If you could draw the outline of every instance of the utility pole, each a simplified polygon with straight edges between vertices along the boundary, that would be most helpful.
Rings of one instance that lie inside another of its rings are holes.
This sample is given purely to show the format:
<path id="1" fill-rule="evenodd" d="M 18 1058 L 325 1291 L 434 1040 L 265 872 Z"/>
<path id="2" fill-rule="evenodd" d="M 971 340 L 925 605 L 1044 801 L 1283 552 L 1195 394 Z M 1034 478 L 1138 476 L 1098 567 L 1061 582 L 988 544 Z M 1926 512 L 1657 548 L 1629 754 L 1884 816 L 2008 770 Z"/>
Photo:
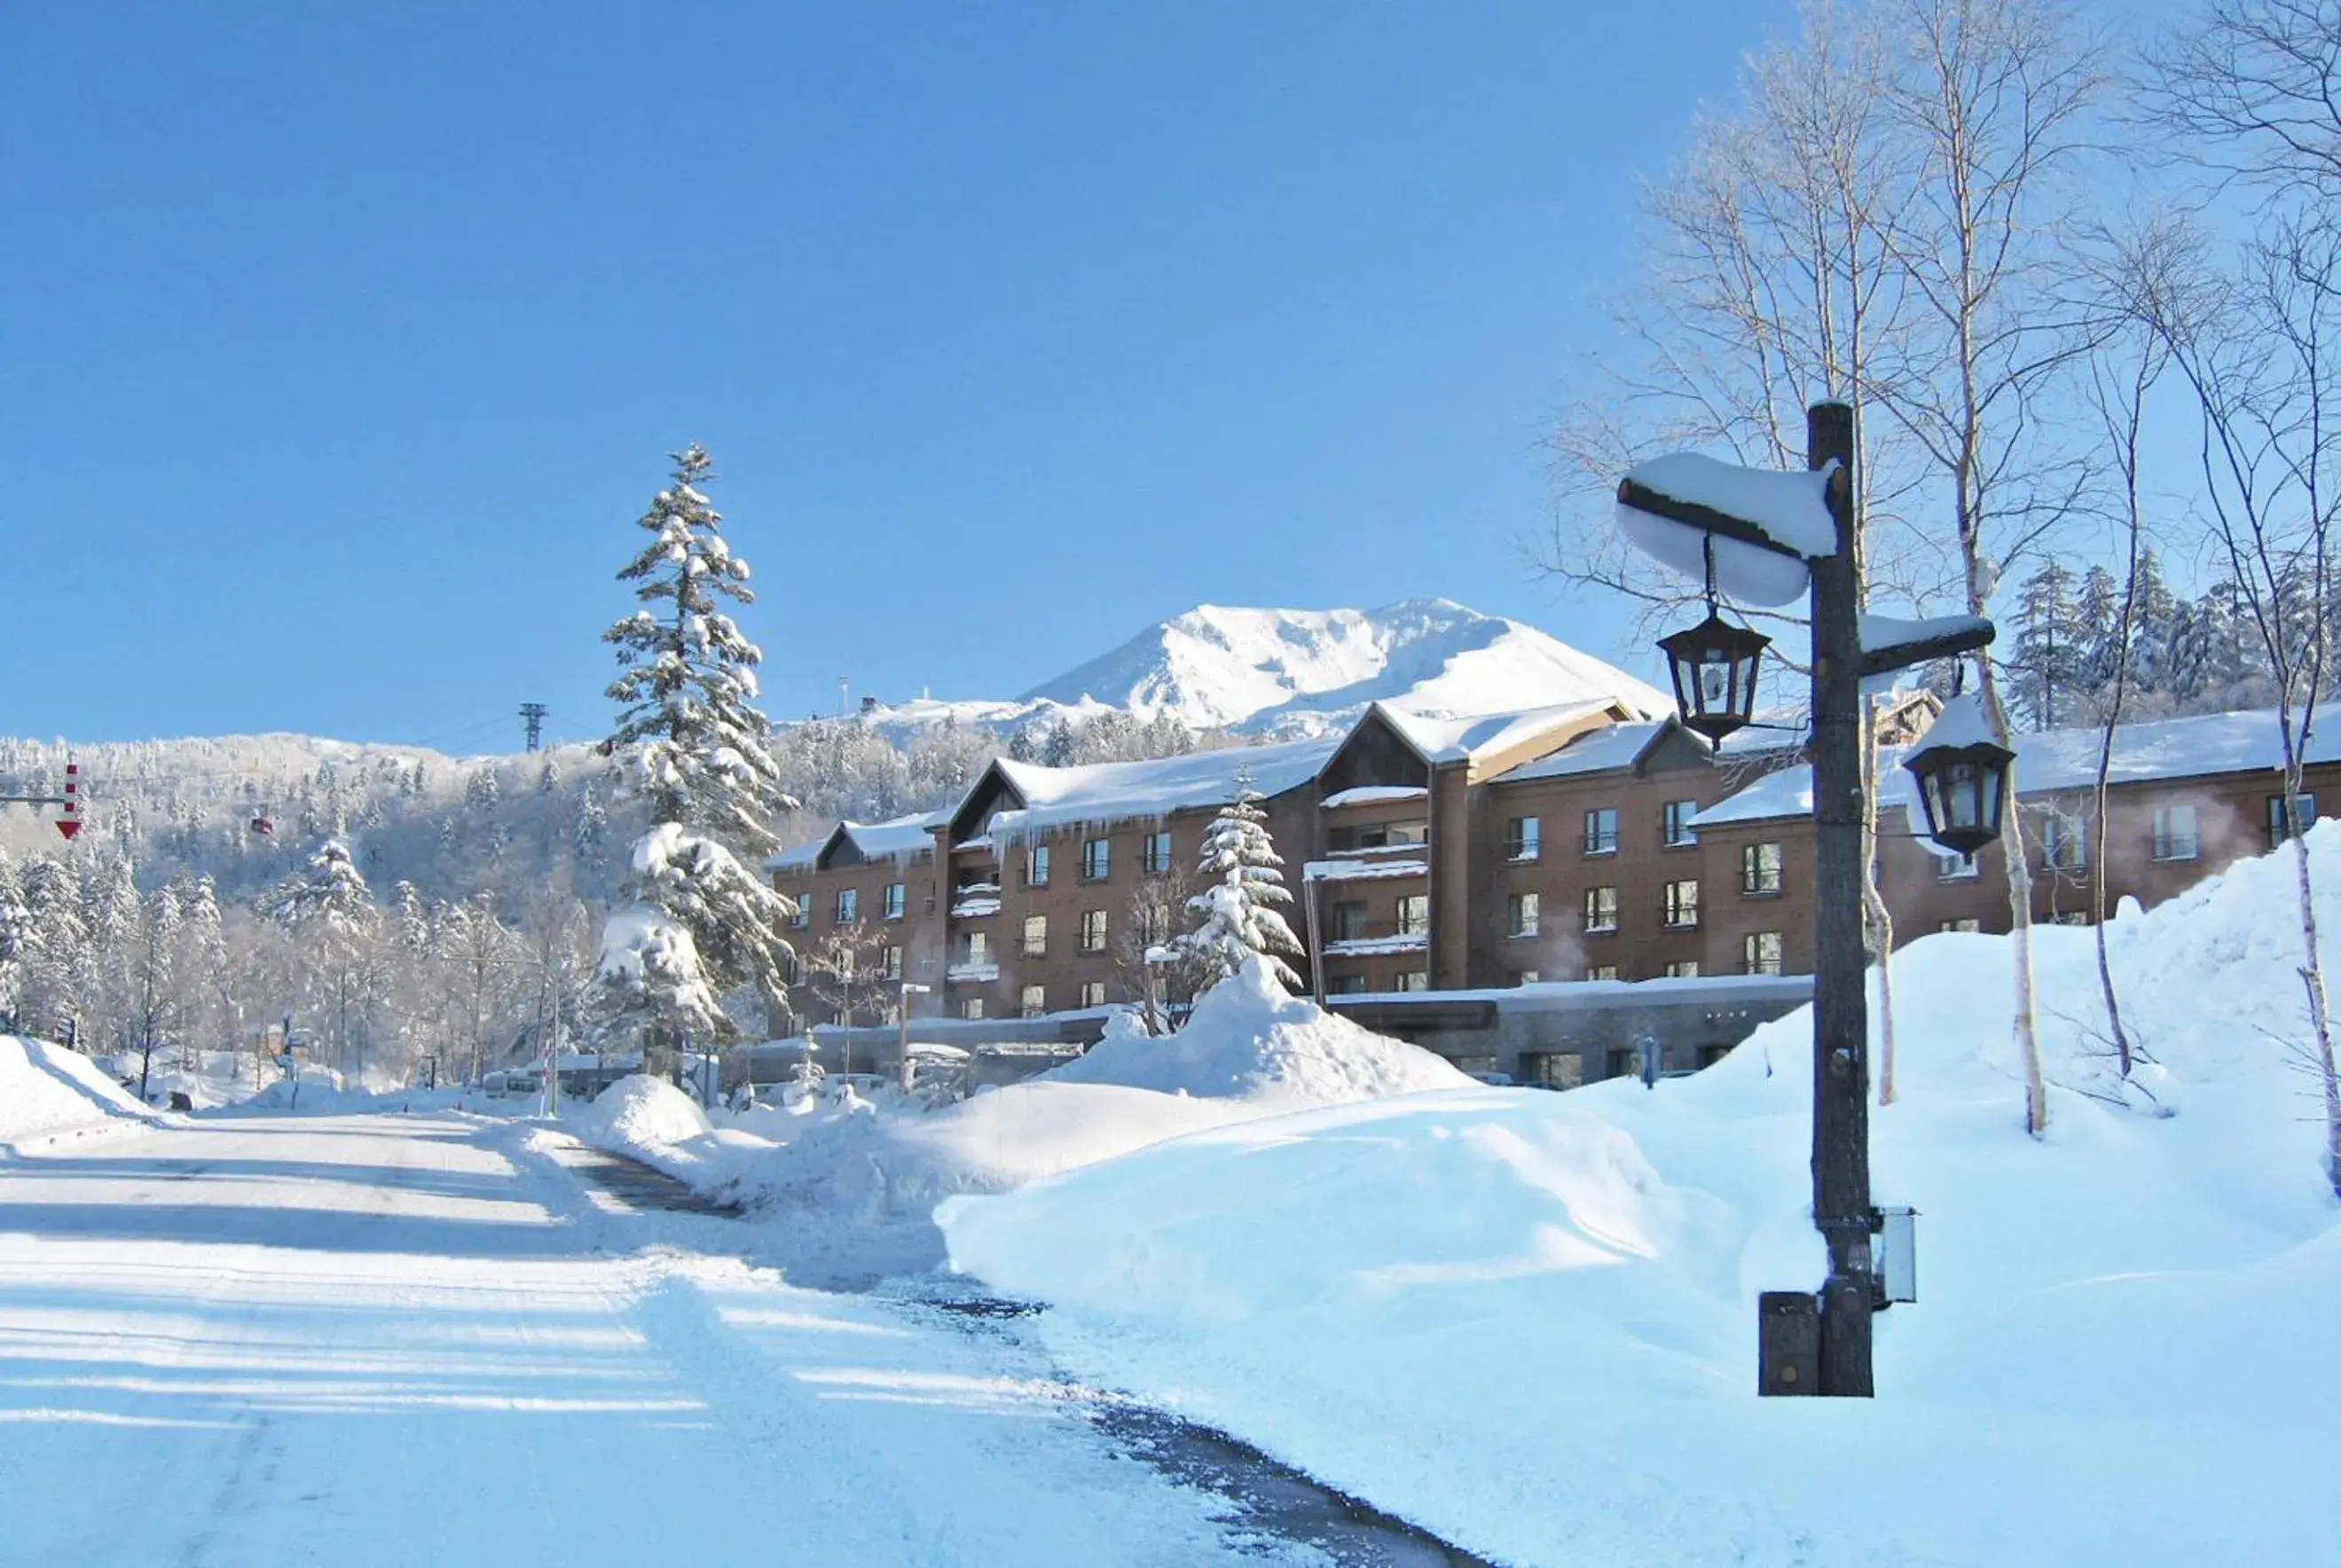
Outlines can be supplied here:
<path id="1" fill-rule="evenodd" d="M 538 702 L 523 702 L 518 710 L 525 728 L 525 749 L 528 753 L 536 753 L 542 749 L 542 725 L 548 712 L 547 705 Z"/>
<path id="2" fill-rule="evenodd" d="M 1843 1396 L 1872 1396 L 1872 1211 L 1868 1171 L 1867 966 L 1862 923 L 1862 827 L 1865 788 L 1862 771 L 1859 618 L 1862 594 L 1857 561 L 1855 411 L 1844 402 L 1820 402 L 1808 412 L 1808 469 L 1837 468 L 1824 492 L 1838 538 L 1834 552 L 1810 561 L 1813 662 L 1811 761 L 1815 805 L 1815 1000 L 1813 1146 L 1814 1218 L 1827 1244 L 1829 1267 L 1820 1305 L 1820 1381 L 1823 1393 Z"/>
<path id="3" fill-rule="evenodd" d="M 1819 1292 L 1763 1292 L 1758 1303 L 1762 1393 L 1872 1397 L 1872 1315 L 1880 1295 L 1871 1239 L 1885 1219 L 1871 1203 L 1868 1163 L 1867 965 L 1863 928 L 1863 678 L 1985 648 L 1995 635 L 1988 621 L 1967 618 L 1877 626 L 1878 646 L 1863 647 L 1863 585 L 1859 571 L 1856 414 L 1851 405 L 1828 401 L 1808 408 L 1807 471 L 1824 475 L 1818 492 L 1829 525 L 1826 539 L 1800 515 L 1785 515 L 1777 477 L 1683 453 L 1649 461 L 1624 478 L 1618 491 L 1620 524 L 1635 544 L 1677 570 L 1689 571 L 1703 550 L 1709 607 L 1708 622 L 1664 640 L 1683 723 L 1716 739 L 1751 721 L 1758 657 L 1769 640 L 1717 617 L 1718 540 L 1738 549 L 1742 594 L 1776 604 L 1808 590 L 1812 660 L 1809 742 L 1815 849 L 1812 1213 L 1828 1251 L 1828 1274 Z M 1795 509 L 1810 509 L 1814 491 L 1791 485 Z M 1949 843 L 1930 809 L 1931 837 Z M 1778 565 L 1780 560 L 1802 561 L 1801 575 Z"/>

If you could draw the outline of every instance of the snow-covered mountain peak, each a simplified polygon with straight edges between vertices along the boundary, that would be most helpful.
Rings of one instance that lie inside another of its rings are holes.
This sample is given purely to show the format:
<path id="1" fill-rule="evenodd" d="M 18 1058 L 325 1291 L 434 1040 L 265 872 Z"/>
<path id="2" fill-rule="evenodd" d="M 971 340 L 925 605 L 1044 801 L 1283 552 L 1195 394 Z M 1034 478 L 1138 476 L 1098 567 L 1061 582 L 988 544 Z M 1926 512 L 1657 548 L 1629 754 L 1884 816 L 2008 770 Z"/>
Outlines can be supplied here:
<path id="1" fill-rule="evenodd" d="M 1149 628 L 1122 646 L 1026 693 L 1026 702 L 1098 703 L 1150 714 L 1167 712 L 1191 725 L 1280 734 L 1320 732 L 1345 724 L 1369 703 L 1380 700 L 1433 714 L 1466 714 L 1609 696 L 1659 711 L 1665 700 L 1647 684 L 1533 628 L 1439 598 L 1420 598 L 1370 610 L 1311 610 L 1202 605 Z"/>

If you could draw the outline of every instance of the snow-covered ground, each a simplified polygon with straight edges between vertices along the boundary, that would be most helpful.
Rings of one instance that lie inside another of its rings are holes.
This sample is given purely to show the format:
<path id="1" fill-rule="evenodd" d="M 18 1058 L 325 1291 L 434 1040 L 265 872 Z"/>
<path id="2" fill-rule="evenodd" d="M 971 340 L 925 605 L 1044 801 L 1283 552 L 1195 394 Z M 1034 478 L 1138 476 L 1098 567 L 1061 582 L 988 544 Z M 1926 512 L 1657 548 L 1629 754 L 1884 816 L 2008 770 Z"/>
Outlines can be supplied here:
<path id="1" fill-rule="evenodd" d="M 2125 1086 L 2110 1063 L 2087 930 L 2035 933 L 2054 1120 L 2045 1138 L 2027 1137 L 2007 1018 L 2008 940 L 1948 934 L 1917 942 L 1898 959 L 1900 1097 L 1873 1119 L 1877 1198 L 1918 1207 L 1918 1300 L 1880 1318 L 1876 1402 L 1757 1399 L 1754 1305 L 1759 1291 L 1815 1286 L 1822 1264 L 1808 1218 L 1809 1016 L 1766 1027 L 1715 1069 L 1649 1089 L 1618 1080 L 1562 1096 L 1483 1088 L 1403 1097 L 1219 1127 L 1000 1195 L 950 1199 L 940 1214 L 954 1262 L 1001 1288 L 1051 1302 L 1039 1331 L 1075 1372 L 1210 1423 L 1478 1551 L 1514 1563 L 2020 1564 L 2327 1562 L 2341 1533 L 2327 1447 L 2341 1399 L 2341 1214 L 2321 1172 L 2316 1080 L 2306 1074 L 2291 863 L 2262 858 L 2112 928 L 2113 962 L 2147 1065 Z M 2341 822 L 2314 832 L 2326 930 L 2341 928 Z"/>
<path id="2" fill-rule="evenodd" d="M 711 1118 L 682 1090 L 643 1077 L 623 1079 L 592 1106 L 571 1108 L 564 1124 L 584 1141 L 650 1164 L 716 1199 L 743 1206 L 772 1232 L 763 1244 L 802 1275 L 846 1281 L 941 1265 L 945 1254 L 932 1217 L 937 1202 L 954 1194 L 1001 1192 L 1190 1133 L 1371 1097 L 1465 1086 L 1470 1081 L 1434 1054 L 1381 1037 L 1275 988 L 1258 967 L 1208 993 L 1179 1035 L 1165 1041 L 1131 1033 L 1125 1014 L 1087 1056 L 1032 1080 L 986 1091 L 940 1110 L 847 1094 Z"/>
<path id="3" fill-rule="evenodd" d="M 2125 1081 L 2112 1065 L 2087 930 L 2035 932 L 2053 1123 L 2028 1138 L 2005 1015 L 2007 939 L 1938 935 L 1898 958 L 1898 1101 L 1873 1112 L 1877 1199 L 1919 1208 L 1918 1300 L 1880 1318 L 1875 1402 L 1757 1399 L 1755 1296 L 1817 1284 L 1822 1263 L 1807 1213 L 1810 1026 L 1794 1014 L 1696 1077 L 1552 1094 L 1489 1088 L 1248 978 L 1213 991 L 1176 1039 L 1114 1035 L 1071 1067 L 936 1111 L 847 1095 L 712 1118 L 673 1087 L 636 1077 L 569 1115 L 568 1132 L 657 1163 L 747 1217 L 610 1215 L 558 1167 L 577 1147 L 544 1125 L 460 1116 L 248 1117 L 132 1135 L 0 1165 L 0 1476 L 34 1504 L 0 1541 L 29 1560 L 162 1562 L 667 1560 L 679 1554 L 861 1562 L 1192 1562 L 1239 1545 L 1202 1501 L 1112 1454 L 1053 1370 L 1215 1427 L 1498 1562 L 1523 1564 L 2177 1564 L 2326 1562 L 2341 1526 L 2326 1454 L 2341 1391 L 2341 1211 L 2320 1170 L 2317 1105 L 2305 1066 L 2290 860 L 2256 859 L 2110 931 L 2139 1069 Z M 805 1287 L 934 1267 L 948 1260 L 997 1292 L 1049 1305 L 1014 1332 L 949 1333 L 931 1307 Z M 2341 822 L 2313 830 L 2327 929 L 2341 929 Z M 752 1506 L 644 1509 L 640 1497 L 706 1494 L 708 1475 L 739 1475 Z"/>
<path id="4" fill-rule="evenodd" d="M 1014 1336 L 916 1303 L 809 1292 L 731 1256 L 733 1221 L 625 1211 L 561 1167 L 543 1129 L 440 1116 L 212 1120 L 0 1165 L 0 1562 L 138 1568 L 281 1568 L 307 1563 L 638 1568 L 654 1563 L 1186 1564 L 1236 1555 L 1276 1563 L 1324 1560 L 1222 1520 L 1223 1503 L 1127 1456 L 1091 1423 L 1093 1403 Z"/>
<path id="5" fill-rule="evenodd" d="M 0 1156 L 24 1146 L 32 1146 L 156 1124 L 160 1121 L 92 1059 L 53 1044 L 0 1034 Z"/>

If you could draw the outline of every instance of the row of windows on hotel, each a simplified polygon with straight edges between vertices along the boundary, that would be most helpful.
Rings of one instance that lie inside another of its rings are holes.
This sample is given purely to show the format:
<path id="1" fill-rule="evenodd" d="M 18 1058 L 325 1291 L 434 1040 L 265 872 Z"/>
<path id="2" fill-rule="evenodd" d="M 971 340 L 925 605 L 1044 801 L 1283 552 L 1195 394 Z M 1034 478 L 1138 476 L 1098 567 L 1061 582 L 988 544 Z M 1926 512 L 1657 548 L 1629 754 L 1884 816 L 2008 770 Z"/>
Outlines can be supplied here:
<path id="1" fill-rule="evenodd" d="M 2190 804 L 2157 808 L 2152 826 L 2153 857 L 2159 861 L 2193 861 L 2200 852 L 2197 809 Z M 2049 868 L 2074 869 L 2087 865 L 2087 824 L 2078 819 L 2053 813 L 2045 817 L 2041 834 L 2043 862 Z M 1387 823 L 1334 830 L 1330 849 L 1340 851 L 1422 843 L 1421 824 Z M 1611 807 L 1585 811 L 1581 849 L 1586 857 L 1613 856 L 1619 849 L 1619 811 Z M 1542 858 L 1541 819 L 1532 816 L 1508 819 L 1506 858 L 1513 863 L 1533 863 Z M 1749 846 L 1746 855 L 1766 857 L 1766 868 L 1743 863 L 1742 892 L 1749 896 L 1778 893 L 1779 845 Z M 1698 840 L 1689 823 L 1699 809 L 1696 800 L 1666 801 L 1662 810 L 1662 843 L 1670 849 L 1694 846 Z M 1085 839 L 1081 857 L 1081 881 L 1098 884 L 1111 879 L 1111 839 Z M 1171 835 L 1164 830 L 1145 836 L 1140 863 L 1145 875 L 1166 875 L 1172 864 Z M 1696 883 L 1669 883 L 1669 926 L 1696 926 Z M 1588 931 L 1614 928 L 1615 889 L 1590 889 L 1588 894 Z M 1024 885 L 1045 888 L 1051 880 L 1051 849 L 1042 844 L 1026 851 Z M 2283 843 L 2289 834 L 2283 797 L 2268 797 L 2266 831 L 2271 845 Z M 891 922 L 905 918 L 905 884 L 893 881 L 882 888 L 881 918 Z M 833 923 L 846 926 L 860 918 L 858 889 L 842 888 L 835 895 Z M 2316 796 L 2306 792 L 2296 799 L 2293 818 L 2303 826 L 2316 819 Z M 814 899 L 810 892 L 799 893 L 794 923 L 799 928 L 810 925 Z M 1972 858 L 1944 863 L 1947 881 L 1976 874 Z M 1594 896 L 1609 894 L 1610 925 L 1595 925 Z M 1679 890 L 1687 888 L 1690 918 L 1678 920 Z"/>
<path id="2" fill-rule="evenodd" d="M 2185 861 L 2198 858 L 2200 846 L 2197 807 L 2175 804 L 2156 809 L 2152 829 L 2153 855 L 2157 861 Z M 2081 819 L 2051 812 L 2046 817 L 2042 838 L 2044 860 L 2051 868 L 2073 868 L 2086 864 L 2086 830 Z M 1580 851 L 1587 858 L 1616 855 L 1619 845 L 1619 811 L 1613 808 L 1596 808 L 1584 811 Z M 1509 819 L 1506 827 L 1506 856 L 1513 863 L 1530 863 L 1542 858 L 1541 820 L 1537 816 Z M 1665 801 L 1661 810 L 1661 842 L 1665 848 L 1688 848 L 1698 842 L 1690 823 L 1700 809 L 1697 800 Z M 2284 842 L 2290 833 L 2283 796 L 2267 797 L 2266 827 L 2270 846 Z M 2303 827 L 2316 820 L 2316 795 L 2306 792 L 2296 798 L 2292 819 Z M 1974 874 L 1971 860 L 1964 871 L 1949 873 L 1950 877 Z M 1778 891 L 1749 885 L 1745 892 Z M 1773 846 L 1774 874 L 1777 879 L 1777 846 Z"/>
<path id="3" fill-rule="evenodd" d="M 2153 857 L 2159 861 L 2189 861 L 2200 857 L 2197 808 L 2176 805 L 2157 809 L 2152 828 Z M 2042 820 L 2042 859 L 2049 869 L 2080 869 L 2087 864 L 2086 824 L 2053 812 Z M 1782 894 L 1783 851 L 1779 841 L 1742 846 L 1739 890 L 1744 898 L 1775 898 Z M 1661 885 L 1659 912 L 1662 929 L 1698 929 L 1700 888 L 1697 878 L 1678 878 Z M 1589 935 L 1614 934 L 1619 926 L 1619 888 L 1605 885 L 1583 890 L 1579 930 Z M 1379 938 L 1368 902 L 1344 899 L 1330 907 L 1328 940 L 1334 943 Z M 1782 933 L 1758 930 L 1743 936 L 1740 973 L 1778 974 L 1784 958 Z M 2316 797 L 2302 793 L 2287 814 L 2282 795 L 2268 798 L 2266 829 L 2273 845 L 2316 820 Z M 1539 894 L 1525 891 L 1507 898 L 1506 936 L 1516 940 L 1542 935 L 1545 917 Z M 1430 924 L 1429 897 L 1412 893 L 1397 898 L 1390 934 L 1427 937 Z M 1616 853 L 1617 813 L 1610 808 L 1587 811 L 1584 844 L 1588 855 Z M 1529 816 L 1508 823 L 1509 858 L 1535 860 L 1540 852 L 1539 819 Z M 1109 913 L 1096 908 L 1081 914 L 1076 950 L 1091 956 L 1107 950 Z M 1351 849 L 1420 840 L 1405 837 L 1413 824 L 1379 824 L 1350 831 L 1359 836 L 1336 847 Z M 980 930 L 965 933 L 953 967 L 980 969 L 993 964 L 989 934 Z M 1141 910 L 1141 948 L 1161 945 L 1170 938 L 1171 911 L 1164 905 Z M 1048 917 L 1035 914 L 1024 919 L 1021 952 L 1027 958 L 1044 958 L 1048 951 Z M 1083 881 L 1106 881 L 1110 868 L 1109 840 L 1093 839 L 1083 845 Z M 1695 840 L 1686 826 L 1696 802 L 1667 802 L 1663 827 L 1669 845 Z M 1149 834 L 1142 862 L 1151 875 L 1169 869 L 1170 834 Z M 1975 857 L 1938 858 L 1938 877 L 1947 882 L 1978 875 Z M 1027 855 L 1027 882 L 1044 887 L 1050 875 L 1048 847 L 1036 845 Z M 857 889 L 842 888 L 836 893 L 834 923 L 848 926 L 859 918 Z M 882 918 L 903 918 L 905 885 L 896 881 L 882 889 Z M 1021 1010 L 1028 1017 L 1046 1011 L 1046 987 L 1029 984 L 1021 988 Z M 1331 976 L 1329 994 L 1360 993 L 1370 983 L 1364 975 Z M 885 948 L 879 974 L 889 981 L 902 978 L 902 948 Z M 1086 980 L 1079 986 L 1081 1007 L 1105 1005 L 1104 983 Z M 1427 989 L 1427 971 L 1410 969 L 1394 977 L 1399 990 Z M 1697 960 L 1667 963 L 1665 978 L 1693 978 L 1700 972 Z M 1594 964 L 1582 970 L 1586 980 L 1619 979 L 1617 966 Z M 810 925 L 812 895 L 799 894 L 795 926 Z M 1979 930 L 1976 918 L 1943 921 L 1945 931 Z M 961 1004 L 964 1017 L 983 1017 L 983 1000 L 971 997 Z M 1528 968 L 1517 972 L 1520 983 L 1536 983 L 1540 972 Z M 2086 914 L 2069 911 L 2055 918 L 2067 922 L 2085 922 Z"/>

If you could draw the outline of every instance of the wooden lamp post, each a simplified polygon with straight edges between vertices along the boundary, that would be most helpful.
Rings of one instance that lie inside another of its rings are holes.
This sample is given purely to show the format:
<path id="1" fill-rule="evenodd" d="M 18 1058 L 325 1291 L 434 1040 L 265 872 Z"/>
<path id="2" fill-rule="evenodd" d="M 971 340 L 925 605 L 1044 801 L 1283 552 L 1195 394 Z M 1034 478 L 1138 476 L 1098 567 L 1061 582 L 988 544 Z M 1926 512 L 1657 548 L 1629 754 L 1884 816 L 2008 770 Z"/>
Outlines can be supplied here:
<path id="1" fill-rule="evenodd" d="M 1868 1059 L 1861 865 L 1865 795 L 1860 739 L 1862 679 L 1987 646 L 1995 633 L 1989 622 L 1967 618 L 1902 629 L 1877 649 L 1863 649 L 1863 588 L 1857 564 L 1855 411 L 1844 402 L 1819 402 L 1808 411 L 1808 474 L 1769 474 L 1680 455 L 1641 465 L 1618 489 L 1621 524 L 1637 544 L 1666 563 L 1689 571 L 1693 550 L 1705 554 L 1712 595 L 1718 549 L 1729 550 L 1740 596 L 1777 604 L 1809 591 L 1812 662 L 1809 745 L 1816 852 L 1814 1010 L 1813 1216 L 1828 1245 L 1828 1274 L 1816 1298 L 1808 1293 L 1766 1293 L 1758 1315 L 1764 1369 L 1761 1393 L 1872 1396 L 1872 1316 L 1878 1287 L 1870 1237 L 1883 1224 L 1869 1192 L 1868 1124 Z M 1705 626 L 1668 640 L 1690 652 L 1716 640 Z M 1684 702 L 1684 723 L 1715 734 L 1694 701 Z M 1753 691 L 1724 691 L 1744 724 Z M 1752 686 L 1754 651 L 1745 666 Z"/>

